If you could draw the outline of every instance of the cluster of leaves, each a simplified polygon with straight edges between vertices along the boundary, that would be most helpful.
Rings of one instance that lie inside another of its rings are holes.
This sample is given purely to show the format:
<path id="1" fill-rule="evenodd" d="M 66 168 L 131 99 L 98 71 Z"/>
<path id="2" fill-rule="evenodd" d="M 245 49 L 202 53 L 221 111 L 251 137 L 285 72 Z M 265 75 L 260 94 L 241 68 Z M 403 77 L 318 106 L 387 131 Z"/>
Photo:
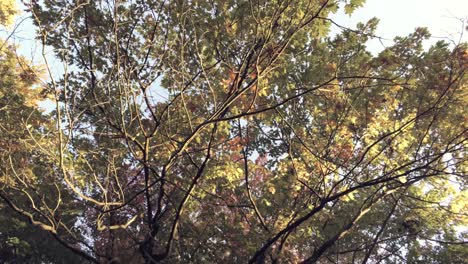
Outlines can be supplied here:
<path id="1" fill-rule="evenodd" d="M 6 26 L 10 26 L 13 22 L 14 18 L 18 11 L 17 12 L 16 2 L 13 0 L 5 0 L 0 3 L 0 25 Z"/>
<path id="2" fill-rule="evenodd" d="M 364 4 L 363 0 L 311 0 L 123 1 L 31 1 L 28 6 L 44 45 L 52 46 L 64 66 L 64 73 L 58 76 L 45 60 L 50 79 L 43 89 L 32 88 L 36 82 L 33 69 L 15 66 L 29 64 L 6 49 L 6 60 L 1 61 L 0 117 L 4 133 L 0 136 L 1 184 L 0 196 L 9 208 L 52 237 L 78 257 L 94 263 L 209 263 L 226 262 L 383 263 L 462 263 L 467 260 L 466 235 L 459 227 L 467 225 L 466 204 L 466 118 L 463 111 L 467 106 L 465 70 L 468 64 L 467 44 L 463 43 L 453 46 L 441 41 L 425 51 L 421 45 L 430 35 L 424 28 L 396 40 L 376 57 L 366 50 L 365 43 L 373 36 L 378 20 L 374 19 L 331 37 L 327 35 L 333 21 L 327 17 L 342 8 L 349 14 Z M 33 102 L 38 95 L 54 97 L 56 108 L 49 114 L 42 113 Z"/>

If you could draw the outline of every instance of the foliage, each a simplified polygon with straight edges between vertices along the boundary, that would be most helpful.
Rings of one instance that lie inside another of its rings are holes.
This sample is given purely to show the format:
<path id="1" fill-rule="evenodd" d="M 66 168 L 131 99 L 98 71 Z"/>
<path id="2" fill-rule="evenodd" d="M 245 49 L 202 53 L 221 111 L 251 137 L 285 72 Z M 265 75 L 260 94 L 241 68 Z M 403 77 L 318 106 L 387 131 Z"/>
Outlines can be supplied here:
<path id="1" fill-rule="evenodd" d="M 48 263 L 52 261 L 71 263 L 80 263 L 76 257 L 66 254 L 62 245 L 47 232 L 34 228 L 30 225 L 42 226 L 36 219 L 40 210 L 52 210 L 42 206 L 58 198 L 54 194 L 59 184 L 49 180 L 47 176 L 51 171 L 48 167 L 49 162 L 41 154 L 40 150 L 35 149 L 36 144 L 46 147 L 50 139 L 46 132 L 53 124 L 48 121 L 37 108 L 36 102 L 42 99 L 43 95 L 40 88 L 34 88 L 40 74 L 39 69 L 31 67 L 31 63 L 16 54 L 14 47 L 6 44 L 0 52 L 0 187 L 0 197 L 4 203 L 0 203 L 0 263 Z M 15 205 L 27 204 L 31 202 L 34 213 L 27 213 Z M 15 210 L 23 213 L 27 218 L 21 217 Z M 29 220 L 29 225 L 25 220 Z"/>
<path id="2" fill-rule="evenodd" d="M 335 36 L 328 36 L 332 21 L 328 17 L 342 8 L 348 15 L 364 4 L 363 0 L 339 1 L 322 0 L 254 1 L 225 0 L 213 1 L 32 1 L 28 6 L 43 44 L 54 48 L 56 57 L 63 62 L 64 73 L 58 76 L 46 61 L 44 66 L 50 75 L 43 89 L 31 89 L 35 82 L 25 82 L 20 72 L 6 73 L 1 116 L 6 137 L 0 136 L 0 144 L 17 147 L 2 148 L 2 197 L 5 203 L 39 229 L 50 234 L 75 255 L 95 263 L 216 263 L 224 261 L 231 263 L 336 263 L 462 263 L 467 261 L 466 234 L 460 227 L 467 225 L 466 204 L 466 91 L 467 43 L 450 45 L 441 40 L 425 51 L 421 43 L 431 35 L 421 27 L 408 36 L 395 38 L 394 44 L 375 56 L 366 50 L 365 42 L 374 37 L 377 19 L 358 24 L 356 29 L 345 28 Z M 41 112 L 33 105 L 34 94 L 52 96 L 56 107 L 50 115 Z M 16 71 L 9 64 L 2 72 Z"/>
<path id="3" fill-rule="evenodd" d="M 10 26 L 13 22 L 14 17 L 17 12 L 17 10 L 15 0 L 3 0 L 0 4 L 0 25 Z"/>

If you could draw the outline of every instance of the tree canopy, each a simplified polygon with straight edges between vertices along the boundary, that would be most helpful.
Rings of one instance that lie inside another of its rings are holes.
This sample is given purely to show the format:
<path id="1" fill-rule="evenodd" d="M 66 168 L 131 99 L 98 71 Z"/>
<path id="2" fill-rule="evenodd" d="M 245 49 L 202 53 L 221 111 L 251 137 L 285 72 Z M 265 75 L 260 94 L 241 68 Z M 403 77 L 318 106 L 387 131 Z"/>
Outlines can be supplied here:
<path id="1" fill-rule="evenodd" d="M 377 18 L 357 25 L 339 25 L 329 17 L 342 9 L 347 14 L 364 5 L 364 0 L 231 0 L 190 1 L 134 0 L 129 1 L 43 0 L 24 3 L 35 24 L 38 39 L 42 42 L 44 63 L 37 66 L 15 52 L 16 47 L 6 42 L 0 48 L 0 210 L 5 213 L 0 217 L 0 260 L 10 264 L 25 261 L 43 263 L 443 263 L 468 263 L 467 232 L 467 118 L 464 111 L 468 108 L 467 86 L 468 44 L 439 41 L 425 50 L 422 43 L 431 36 L 426 28 L 418 28 L 409 35 L 395 38 L 393 44 L 375 56 L 367 50 L 366 41 L 376 37 Z M 13 5 L 0 3 L 0 24 L 7 25 L 15 13 Z M 45 48 L 53 48 L 54 58 L 63 64 L 61 70 L 52 65 Z M 53 111 L 44 111 L 36 104 L 47 99 Z M 330 34 L 331 27 L 340 28 L 340 33 Z"/>

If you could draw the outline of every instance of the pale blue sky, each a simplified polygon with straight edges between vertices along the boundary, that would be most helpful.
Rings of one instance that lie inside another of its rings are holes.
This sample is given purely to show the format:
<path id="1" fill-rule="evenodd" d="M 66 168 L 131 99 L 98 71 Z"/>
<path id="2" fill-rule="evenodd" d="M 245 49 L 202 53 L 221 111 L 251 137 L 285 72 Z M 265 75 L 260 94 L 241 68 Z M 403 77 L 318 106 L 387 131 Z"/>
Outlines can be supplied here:
<path id="1" fill-rule="evenodd" d="M 391 40 L 396 36 L 404 36 L 414 31 L 415 27 L 428 27 L 434 37 L 426 44 L 428 45 L 436 41 L 441 38 L 447 38 L 458 43 L 463 32 L 462 41 L 468 41 L 468 32 L 464 31 L 463 22 L 468 23 L 468 0 L 367 0 L 363 8 L 356 10 L 351 17 L 342 13 L 333 15 L 333 18 L 336 22 L 344 26 L 352 28 L 359 22 L 364 22 L 373 17 L 379 18 L 380 22 L 377 31 L 377 35 L 389 40 L 382 43 L 385 45 L 391 45 Z M 37 51 L 40 47 L 34 39 L 34 28 L 29 18 L 20 25 L 17 36 L 20 38 L 13 39 L 20 47 L 21 54 L 30 58 L 33 57 L 36 63 L 41 63 L 42 59 L 40 55 Z M 368 45 L 370 50 L 375 53 L 380 51 L 383 47 L 379 40 L 371 40 Z M 61 66 L 51 61 L 53 68 L 57 69 Z M 6 32 L 0 32 L 0 37 L 4 37 Z M 24 14 L 17 19 L 20 21 Z"/>
<path id="2" fill-rule="evenodd" d="M 427 44 L 433 43 L 441 38 L 448 38 L 459 43 L 461 34 L 464 30 L 463 41 L 467 41 L 468 34 L 463 26 L 463 20 L 467 24 L 468 14 L 468 0 L 367 0 L 363 8 L 356 10 L 351 17 L 343 14 L 338 14 L 334 16 L 334 20 L 340 24 L 350 27 L 358 22 L 364 22 L 373 17 L 379 18 L 380 22 L 377 31 L 377 35 L 391 40 L 396 36 L 404 36 L 414 31 L 415 27 L 428 27 L 433 36 Z M 369 48 L 374 52 L 381 50 L 383 48 L 381 42 L 374 40 L 369 42 Z M 385 45 L 390 45 L 392 41 L 384 42 Z"/>
<path id="3" fill-rule="evenodd" d="M 371 51 L 376 54 L 386 46 L 392 45 L 392 39 L 396 36 L 404 36 L 414 31 L 415 27 L 428 27 L 433 36 L 430 40 L 426 42 L 426 47 L 438 40 L 442 38 L 447 38 L 455 42 L 468 41 L 468 33 L 464 28 L 468 20 L 468 0 L 367 0 L 364 6 L 353 13 L 351 17 L 342 13 L 336 14 L 331 18 L 339 24 L 353 29 L 358 22 L 365 22 L 373 17 L 377 17 L 380 21 L 377 31 L 377 35 L 388 40 L 382 42 L 375 40 L 369 41 L 368 46 Z M 17 22 L 24 20 L 18 29 L 16 33 L 16 37 L 12 40 L 20 47 L 19 51 L 21 55 L 31 58 L 35 64 L 44 64 L 39 43 L 34 38 L 34 29 L 30 19 L 25 19 L 25 13 L 18 17 Z M 53 58 L 50 48 L 47 55 L 54 76 L 59 76 L 62 72 L 63 67 L 61 63 Z M 0 38 L 5 38 L 8 32 L 0 28 Z"/>

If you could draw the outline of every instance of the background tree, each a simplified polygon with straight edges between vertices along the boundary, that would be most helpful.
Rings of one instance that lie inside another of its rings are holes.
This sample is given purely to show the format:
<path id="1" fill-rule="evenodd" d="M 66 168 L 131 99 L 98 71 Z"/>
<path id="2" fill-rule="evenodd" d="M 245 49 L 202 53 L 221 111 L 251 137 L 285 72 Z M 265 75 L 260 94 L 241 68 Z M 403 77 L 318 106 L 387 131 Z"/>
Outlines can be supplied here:
<path id="1" fill-rule="evenodd" d="M 64 252 L 64 248 L 54 237 L 43 230 L 52 231 L 41 220 L 50 219 L 50 212 L 55 212 L 57 208 L 51 207 L 64 201 L 70 202 L 70 200 L 60 195 L 60 188 L 64 188 L 63 184 L 53 181 L 49 182 L 52 171 L 47 167 L 50 163 L 42 154 L 43 149 L 36 150 L 36 146 L 46 147 L 51 145 L 50 131 L 53 125 L 42 112 L 37 105 L 46 95 L 38 83 L 42 70 L 23 57 L 17 54 L 16 47 L 6 40 L 0 39 L 0 194 L 1 201 L 0 206 L 0 263 L 47 263 L 54 262 L 79 263 L 79 259 Z M 0 26 L 11 26 L 14 20 L 14 16 L 17 12 L 13 1 L 3 1 L 0 5 Z"/>
<path id="2" fill-rule="evenodd" d="M 327 36 L 333 21 L 327 17 L 341 8 L 350 14 L 365 1 L 300 0 L 278 1 L 71 1 L 34 1 L 28 4 L 44 46 L 43 53 L 49 80 L 43 93 L 52 95 L 55 101 L 54 124 L 43 114 L 8 117 L 9 122 L 23 124 L 12 138 L 25 143 L 19 150 L 23 159 L 12 163 L 15 153 L 9 152 L 4 155 L 11 165 L 2 172 L 6 183 L 1 196 L 7 205 L 41 229 L 52 234 L 63 246 L 91 262 L 155 263 L 220 262 L 280 263 L 284 262 L 325 263 L 380 262 L 445 263 L 466 261 L 465 233 L 456 227 L 466 225 L 466 117 L 466 89 L 467 44 L 452 46 L 440 41 L 426 51 L 421 44 L 430 34 L 423 28 L 406 37 L 396 38 L 394 44 L 375 56 L 366 50 L 365 42 L 374 35 L 377 20 L 373 19 L 352 29 L 343 27 L 341 33 L 333 37 Z M 53 47 L 57 58 L 63 62 L 63 74 L 58 74 L 47 61 L 45 46 Z M 42 120 L 35 127 L 18 120 Z"/>

